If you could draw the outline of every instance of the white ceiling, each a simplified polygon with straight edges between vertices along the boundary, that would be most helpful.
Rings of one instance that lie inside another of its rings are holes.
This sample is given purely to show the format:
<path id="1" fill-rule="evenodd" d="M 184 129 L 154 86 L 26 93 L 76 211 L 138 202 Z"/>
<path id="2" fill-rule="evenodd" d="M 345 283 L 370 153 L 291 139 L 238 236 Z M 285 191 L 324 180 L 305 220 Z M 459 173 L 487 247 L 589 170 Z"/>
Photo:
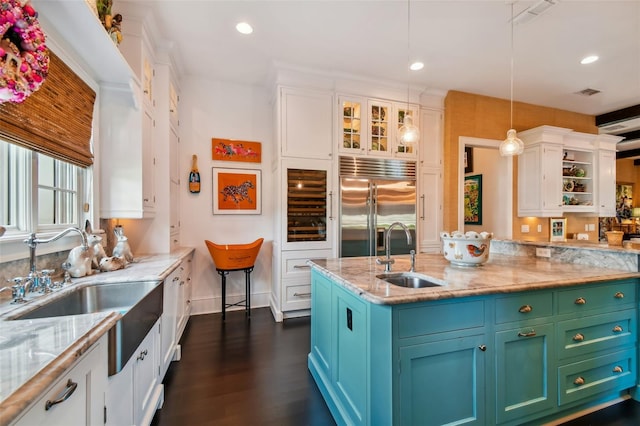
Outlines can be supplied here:
<path id="1" fill-rule="evenodd" d="M 334 73 L 344 73 L 406 84 L 408 79 L 407 1 L 403 0 L 280 0 L 245 1 L 195 0 L 137 0 L 127 4 L 127 13 L 136 13 L 131 7 L 151 13 L 166 39 L 175 43 L 173 49 L 183 74 L 248 84 L 264 84 L 272 66 L 277 62 Z M 640 103 L 640 0 L 556 0 L 557 4 L 530 22 L 514 27 L 514 97 L 518 101 L 596 115 Z M 510 99 L 511 27 L 511 3 L 507 0 L 411 0 L 410 58 L 425 62 L 423 71 L 411 72 L 411 88 L 454 90 Z M 255 27 L 252 35 L 244 36 L 236 32 L 234 25 L 243 19 Z M 519 0 L 514 5 L 515 15 L 540 0 Z M 590 54 L 600 55 L 600 61 L 586 66 L 579 64 L 580 58 Z M 587 88 L 598 89 L 601 93 L 588 97 L 574 93 Z M 116 0 L 114 8 L 116 14 L 120 3 Z"/>

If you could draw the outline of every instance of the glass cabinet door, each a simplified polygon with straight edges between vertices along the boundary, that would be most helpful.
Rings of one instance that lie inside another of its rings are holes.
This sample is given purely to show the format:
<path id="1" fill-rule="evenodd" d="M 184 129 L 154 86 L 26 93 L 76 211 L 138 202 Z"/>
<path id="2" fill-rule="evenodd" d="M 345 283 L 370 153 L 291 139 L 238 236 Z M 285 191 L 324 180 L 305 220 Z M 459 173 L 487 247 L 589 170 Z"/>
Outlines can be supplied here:
<path id="1" fill-rule="evenodd" d="M 342 110 L 342 142 L 341 151 L 347 151 L 354 150 L 359 152 L 363 150 L 361 143 L 362 135 L 362 106 L 361 102 L 350 100 L 341 100 Z"/>
<path id="2" fill-rule="evenodd" d="M 391 152 L 391 148 L 389 145 L 389 134 L 390 126 L 389 126 L 391 106 L 389 103 L 370 101 L 369 106 L 370 139 L 368 151 L 373 154 L 377 153 L 384 154 Z"/>
<path id="3" fill-rule="evenodd" d="M 316 170 L 287 168 L 287 243 L 304 242 L 312 242 L 327 241 L 327 170 Z"/>
<path id="4" fill-rule="evenodd" d="M 398 131 L 403 124 L 405 115 L 411 116 L 413 120 L 413 124 L 419 127 L 420 125 L 419 116 L 417 107 L 410 105 L 399 103 L 394 107 L 395 115 L 395 131 L 398 135 Z M 401 156 L 405 156 L 414 157 L 416 153 L 417 143 L 404 145 L 397 140 L 394 141 L 396 147 L 395 152 Z"/>

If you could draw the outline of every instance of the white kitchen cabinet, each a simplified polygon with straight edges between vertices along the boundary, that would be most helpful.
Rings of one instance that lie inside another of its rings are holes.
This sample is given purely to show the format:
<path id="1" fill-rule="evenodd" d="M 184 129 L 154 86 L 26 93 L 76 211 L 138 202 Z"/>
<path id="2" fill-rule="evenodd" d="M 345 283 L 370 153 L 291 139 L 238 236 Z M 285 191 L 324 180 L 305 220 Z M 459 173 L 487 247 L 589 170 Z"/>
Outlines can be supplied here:
<path id="1" fill-rule="evenodd" d="M 160 382 L 164 377 L 172 361 L 173 361 L 176 348 L 176 337 L 177 321 L 180 286 L 180 271 L 178 267 L 165 278 L 163 286 L 163 309 L 160 327 L 161 331 L 160 336 Z"/>
<path id="2" fill-rule="evenodd" d="M 105 400 L 106 414 L 106 425 L 118 426 L 125 425 L 149 425 L 163 397 L 163 387 L 160 381 L 159 373 L 160 367 L 160 332 L 161 320 L 158 320 L 140 344 L 122 370 L 109 378 L 108 387 Z"/>
<path id="3" fill-rule="evenodd" d="M 365 155 L 413 159 L 417 158 L 418 145 L 401 145 L 397 138 L 398 129 L 402 126 L 405 114 L 411 115 L 414 119 L 414 124 L 420 128 L 419 106 L 412 104 L 345 95 L 338 95 L 337 128 L 337 143 L 338 151 L 343 154 L 356 156 Z"/>
<path id="4" fill-rule="evenodd" d="M 178 129 L 179 125 L 179 95 L 175 79 L 172 79 L 169 83 L 169 104 L 170 124 L 174 129 Z"/>
<path id="5" fill-rule="evenodd" d="M 442 157 L 443 143 L 443 113 L 439 110 L 422 109 L 420 113 L 420 122 L 421 138 L 419 148 L 419 162 L 420 168 L 439 169 L 443 167 Z"/>
<path id="6" fill-rule="evenodd" d="M 597 139 L 598 153 L 597 161 L 598 181 L 598 196 L 597 200 L 598 214 L 601 217 L 616 217 L 616 200 L 615 196 L 616 180 L 616 145 L 622 138 L 610 135 L 599 135 Z"/>
<path id="7" fill-rule="evenodd" d="M 281 153 L 282 157 L 311 158 L 327 160 L 332 159 L 333 117 L 333 92 L 284 87 L 279 87 L 279 118 L 278 123 Z"/>
<path id="8" fill-rule="evenodd" d="M 418 246 L 421 253 L 440 253 L 442 248 L 439 235 L 442 230 L 442 172 L 439 170 L 431 170 L 421 173 L 419 182 L 420 194 L 418 199 L 417 216 L 419 242 Z"/>
<path id="9" fill-rule="evenodd" d="M 519 136 L 525 144 L 525 150 L 518 158 L 518 217 L 544 217 L 561 216 L 563 212 L 562 199 L 562 173 L 563 137 L 572 130 L 548 126 L 542 126 L 537 128 L 521 132 Z"/>
<path id="10" fill-rule="evenodd" d="M 104 396 L 107 389 L 108 362 L 107 357 L 107 335 L 104 335 L 63 375 L 50 386 L 13 424 L 17 426 L 31 426 L 44 425 L 48 426 L 65 425 L 103 425 Z"/>
<path id="11" fill-rule="evenodd" d="M 176 343 L 179 348 L 179 343 L 190 316 L 192 307 L 191 306 L 192 282 L 193 258 L 193 253 L 192 253 L 183 260 L 179 269 L 180 271 L 179 291 L 178 298 L 177 314 L 176 337 Z M 179 350 L 176 356 L 179 357 Z"/>
<path id="12" fill-rule="evenodd" d="M 180 203 L 179 201 L 180 191 L 179 158 L 179 137 L 174 127 L 172 125 L 169 131 L 169 139 L 170 149 L 169 153 L 170 171 L 170 184 L 169 199 L 170 197 L 169 214 L 170 236 L 171 241 L 170 245 L 172 249 L 179 247 L 181 226 L 180 225 Z"/>

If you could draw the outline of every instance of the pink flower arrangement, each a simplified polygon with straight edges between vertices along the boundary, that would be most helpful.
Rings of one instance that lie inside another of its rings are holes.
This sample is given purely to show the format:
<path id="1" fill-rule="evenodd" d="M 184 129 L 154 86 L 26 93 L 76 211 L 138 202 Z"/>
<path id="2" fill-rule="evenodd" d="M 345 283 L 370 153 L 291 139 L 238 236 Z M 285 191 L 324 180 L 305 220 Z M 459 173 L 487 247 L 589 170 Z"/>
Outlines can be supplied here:
<path id="1" fill-rule="evenodd" d="M 39 88 L 47 76 L 49 68 L 49 55 L 45 43 L 45 35 L 40 26 L 37 18 L 38 14 L 29 3 L 28 0 L 0 0 L 0 103 L 9 102 L 20 103 Z"/>

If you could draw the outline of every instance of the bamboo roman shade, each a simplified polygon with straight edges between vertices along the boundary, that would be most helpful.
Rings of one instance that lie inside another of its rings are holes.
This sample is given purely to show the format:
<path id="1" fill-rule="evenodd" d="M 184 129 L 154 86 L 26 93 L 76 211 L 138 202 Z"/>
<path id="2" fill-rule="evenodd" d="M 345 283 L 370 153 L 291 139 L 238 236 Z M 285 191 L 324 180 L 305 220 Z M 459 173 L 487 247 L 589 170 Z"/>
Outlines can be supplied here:
<path id="1" fill-rule="evenodd" d="M 76 165 L 87 167 L 93 163 L 93 155 L 91 151 L 92 119 L 96 93 L 58 57 L 50 51 L 50 65 L 48 77 L 39 90 L 34 93 L 21 104 L 5 103 L 0 105 L 0 137 L 10 142 Z"/>

